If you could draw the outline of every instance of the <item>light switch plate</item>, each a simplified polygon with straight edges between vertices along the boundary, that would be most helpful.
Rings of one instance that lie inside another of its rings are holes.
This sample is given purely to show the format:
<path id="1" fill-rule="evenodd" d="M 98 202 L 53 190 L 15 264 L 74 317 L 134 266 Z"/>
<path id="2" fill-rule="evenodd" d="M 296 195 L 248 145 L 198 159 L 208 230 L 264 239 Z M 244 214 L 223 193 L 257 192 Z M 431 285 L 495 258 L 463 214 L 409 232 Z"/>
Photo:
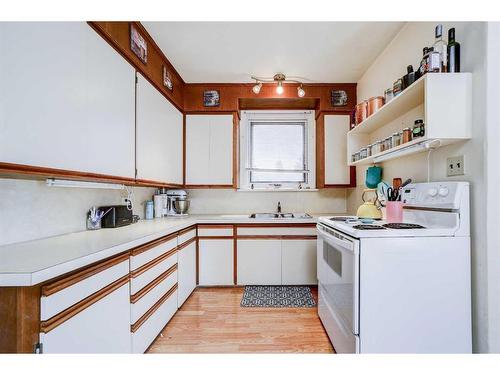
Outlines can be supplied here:
<path id="1" fill-rule="evenodd" d="M 460 156 L 452 157 L 448 157 L 447 160 L 447 176 L 455 176 L 464 175 L 464 156 L 462 155 Z"/>

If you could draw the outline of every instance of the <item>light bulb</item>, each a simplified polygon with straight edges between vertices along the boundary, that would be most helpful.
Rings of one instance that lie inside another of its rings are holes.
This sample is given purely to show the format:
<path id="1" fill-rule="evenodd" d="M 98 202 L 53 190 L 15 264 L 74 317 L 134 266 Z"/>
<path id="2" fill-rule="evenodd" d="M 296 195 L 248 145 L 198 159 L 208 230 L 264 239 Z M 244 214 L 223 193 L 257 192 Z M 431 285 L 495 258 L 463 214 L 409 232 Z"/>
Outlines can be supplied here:
<path id="1" fill-rule="evenodd" d="M 255 94 L 259 94 L 262 87 L 262 83 L 258 82 L 253 86 L 253 88 L 252 89 Z"/>
<path id="2" fill-rule="evenodd" d="M 278 85 L 276 89 L 276 93 L 280 95 L 283 94 L 284 90 L 283 85 L 282 87 L 282 82 L 280 81 L 279 80 Z"/>
<path id="3" fill-rule="evenodd" d="M 297 88 L 298 96 L 302 98 L 303 97 L 305 96 L 305 91 L 302 87 L 302 85 L 301 85 Z"/>

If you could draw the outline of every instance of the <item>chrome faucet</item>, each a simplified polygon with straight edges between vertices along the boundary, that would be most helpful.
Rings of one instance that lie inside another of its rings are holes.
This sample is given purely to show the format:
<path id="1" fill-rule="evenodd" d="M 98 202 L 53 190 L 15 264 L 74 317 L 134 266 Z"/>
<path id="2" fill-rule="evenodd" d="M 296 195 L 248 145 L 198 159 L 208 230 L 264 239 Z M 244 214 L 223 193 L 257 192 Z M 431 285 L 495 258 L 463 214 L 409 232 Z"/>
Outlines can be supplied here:
<path id="1" fill-rule="evenodd" d="M 278 202 L 277 209 L 277 213 L 280 214 L 281 214 L 282 209 L 281 208 L 281 204 L 282 203 Z"/>

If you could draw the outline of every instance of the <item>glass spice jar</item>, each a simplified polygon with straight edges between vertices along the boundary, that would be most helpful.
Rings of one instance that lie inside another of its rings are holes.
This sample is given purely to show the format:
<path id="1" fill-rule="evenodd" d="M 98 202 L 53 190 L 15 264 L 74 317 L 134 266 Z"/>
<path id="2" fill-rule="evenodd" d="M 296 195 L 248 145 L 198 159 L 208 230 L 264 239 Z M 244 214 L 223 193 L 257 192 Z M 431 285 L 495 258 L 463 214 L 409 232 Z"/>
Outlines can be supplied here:
<path id="1" fill-rule="evenodd" d="M 367 148 L 362 148 L 360 151 L 360 159 L 365 159 L 367 156 Z"/>
<path id="2" fill-rule="evenodd" d="M 401 143 L 401 136 L 399 132 L 395 132 L 397 133 L 393 133 L 392 138 L 392 146 L 395 147 L 399 146 Z"/>
<path id="3" fill-rule="evenodd" d="M 408 127 L 406 128 L 404 128 L 402 132 L 402 143 L 406 143 L 411 141 L 412 139 L 412 132 L 410 128 Z"/>
<path id="4" fill-rule="evenodd" d="M 385 145 L 386 150 L 391 149 L 393 146 L 392 141 L 392 137 L 390 136 L 385 139 L 386 147 Z"/>
<path id="5" fill-rule="evenodd" d="M 393 85 L 393 97 L 395 97 L 399 95 L 402 91 L 403 90 L 403 86 L 402 79 L 400 78 L 396 80 Z"/>
<path id="6" fill-rule="evenodd" d="M 373 143 L 371 149 L 371 154 L 373 155 L 377 155 L 375 154 L 380 153 L 380 146 L 381 142 L 380 141 L 376 141 L 378 142 Z"/>
<path id="7" fill-rule="evenodd" d="M 370 144 L 366 147 L 367 151 L 367 157 L 370 157 L 372 154 L 372 149 L 373 145 L 371 144 Z"/>
<path id="8" fill-rule="evenodd" d="M 394 96 L 393 93 L 393 89 L 391 88 L 389 88 L 384 91 L 384 99 L 386 104 L 392 100 Z"/>

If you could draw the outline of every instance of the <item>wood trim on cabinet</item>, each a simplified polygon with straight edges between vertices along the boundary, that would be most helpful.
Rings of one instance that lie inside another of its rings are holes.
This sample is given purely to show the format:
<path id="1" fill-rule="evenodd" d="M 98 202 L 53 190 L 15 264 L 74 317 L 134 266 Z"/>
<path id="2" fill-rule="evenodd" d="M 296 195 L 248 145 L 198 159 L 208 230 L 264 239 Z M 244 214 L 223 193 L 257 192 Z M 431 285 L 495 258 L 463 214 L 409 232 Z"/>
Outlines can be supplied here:
<path id="1" fill-rule="evenodd" d="M 234 189 L 236 188 L 232 185 L 212 185 L 208 184 L 202 185 L 197 184 L 199 185 L 185 185 L 185 189 Z"/>
<path id="2" fill-rule="evenodd" d="M 232 164 L 233 168 L 233 188 L 236 189 L 238 188 L 239 176 L 239 121 L 238 117 L 235 112 L 233 115 L 233 160 Z"/>
<path id="3" fill-rule="evenodd" d="M 90 277 L 106 270 L 129 259 L 129 252 L 127 252 L 92 265 L 88 267 L 57 279 L 41 287 L 41 294 L 43 297 L 47 297 L 69 287 Z"/>
<path id="4" fill-rule="evenodd" d="M 357 186 L 356 175 L 356 166 L 350 166 L 349 171 L 350 175 L 350 179 L 349 184 L 324 184 L 323 188 L 352 188 Z"/>
<path id="5" fill-rule="evenodd" d="M 140 179 L 136 179 L 135 185 L 145 187 L 157 187 L 178 188 L 182 188 L 183 184 L 172 183 L 168 183 L 159 181 Z"/>
<path id="6" fill-rule="evenodd" d="M 39 342 L 40 316 L 40 302 L 41 290 L 40 286 L 35 286 L 31 287 L 0 287 L 0 353 L 34 353 L 35 344 Z"/>
<path id="7" fill-rule="evenodd" d="M 178 287 L 178 286 L 177 282 L 173 287 L 154 304 L 146 313 L 133 324 L 131 326 L 131 333 L 135 333 L 154 312 L 176 291 Z"/>
<path id="8" fill-rule="evenodd" d="M 40 332 L 47 333 L 60 325 L 105 297 L 129 282 L 129 276 L 125 275 L 111 284 L 70 307 L 49 319 L 40 323 Z"/>
<path id="9" fill-rule="evenodd" d="M 157 246 L 161 244 L 169 241 L 177 237 L 177 232 L 175 232 L 147 243 L 139 246 L 130 250 L 130 255 L 132 256 L 136 256 Z"/>
<path id="10" fill-rule="evenodd" d="M 179 251 L 183 249 L 191 244 L 196 241 L 196 237 L 194 237 L 186 241 L 180 245 L 177 246 L 177 250 Z"/>
<path id="11" fill-rule="evenodd" d="M 200 266 L 199 263 L 199 239 L 200 238 L 196 237 L 196 285 L 199 285 L 199 270 Z"/>
<path id="12" fill-rule="evenodd" d="M 182 162 L 183 184 L 184 188 L 186 185 L 186 170 L 187 162 L 186 157 L 187 159 L 186 146 L 187 129 L 186 120 L 186 115 L 187 114 L 183 113 L 183 153 L 182 158 L 183 158 Z"/>
<path id="13" fill-rule="evenodd" d="M 218 240 L 229 239 L 233 239 L 234 235 L 229 236 L 229 235 L 227 236 L 198 236 L 198 239 L 201 240 Z"/>
<path id="14" fill-rule="evenodd" d="M 257 240 L 255 239 L 262 240 L 313 240 L 317 239 L 317 235 L 242 235 L 235 238 L 238 240 Z"/>
<path id="15" fill-rule="evenodd" d="M 199 229 L 224 229 L 222 228 L 229 229 L 233 229 L 234 225 L 232 224 L 198 224 L 197 226 L 199 232 Z"/>
<path id="16" fill-rule="evenodd" d="M 197 225 L 195 224 L 191 226 L 183 229 L 179 231 L 178 230 L 178 235 L 180 236 L 193 230 L 195 230 L 196 231 Z M 195 238 L 196 236 L 196 232 L 195 233 Z"/>
<path id="17" fill-rule="evenodd" d="M 237 280 L 237 227 L 238 226 L 234 225 L 233 234 L 233 281 L 234 285 L 236 285 L 238 284 Z"/>
<path id="18" fill-rule="evenodd" d="M 175 254 L 177 251 L 177 247 L 176 247 L 171 250 L 167 252 L 147 263 L 133 271 L 130 272 L 130 276 L 131 278 L 135 278 L 139 276 L 143 273 L 160 263 L 164 260 Z"/>
<path id="19" fill-rule="evenodd" d="M 130 301 L 133 305 L 135 303 L 148 293 L 150 291 L 167 278 L 174 272 L 178 269 L 178 265 L 174 263 L 174 265 L 160 275 L 152 281 L 130 297 Z"/>
<path id="20" fill-rule="evenodd" d="M 135 178 L 115 176 L 88 172 L 75 171 L 37 166 L 0 162 L 0 175 L 6 177 L 19 178 L 19 176 L 24 176 L 28 178 L 58 178 L 71 180 L 100 182 L 115 183 L 129 185 L 135 185 Z"/>

